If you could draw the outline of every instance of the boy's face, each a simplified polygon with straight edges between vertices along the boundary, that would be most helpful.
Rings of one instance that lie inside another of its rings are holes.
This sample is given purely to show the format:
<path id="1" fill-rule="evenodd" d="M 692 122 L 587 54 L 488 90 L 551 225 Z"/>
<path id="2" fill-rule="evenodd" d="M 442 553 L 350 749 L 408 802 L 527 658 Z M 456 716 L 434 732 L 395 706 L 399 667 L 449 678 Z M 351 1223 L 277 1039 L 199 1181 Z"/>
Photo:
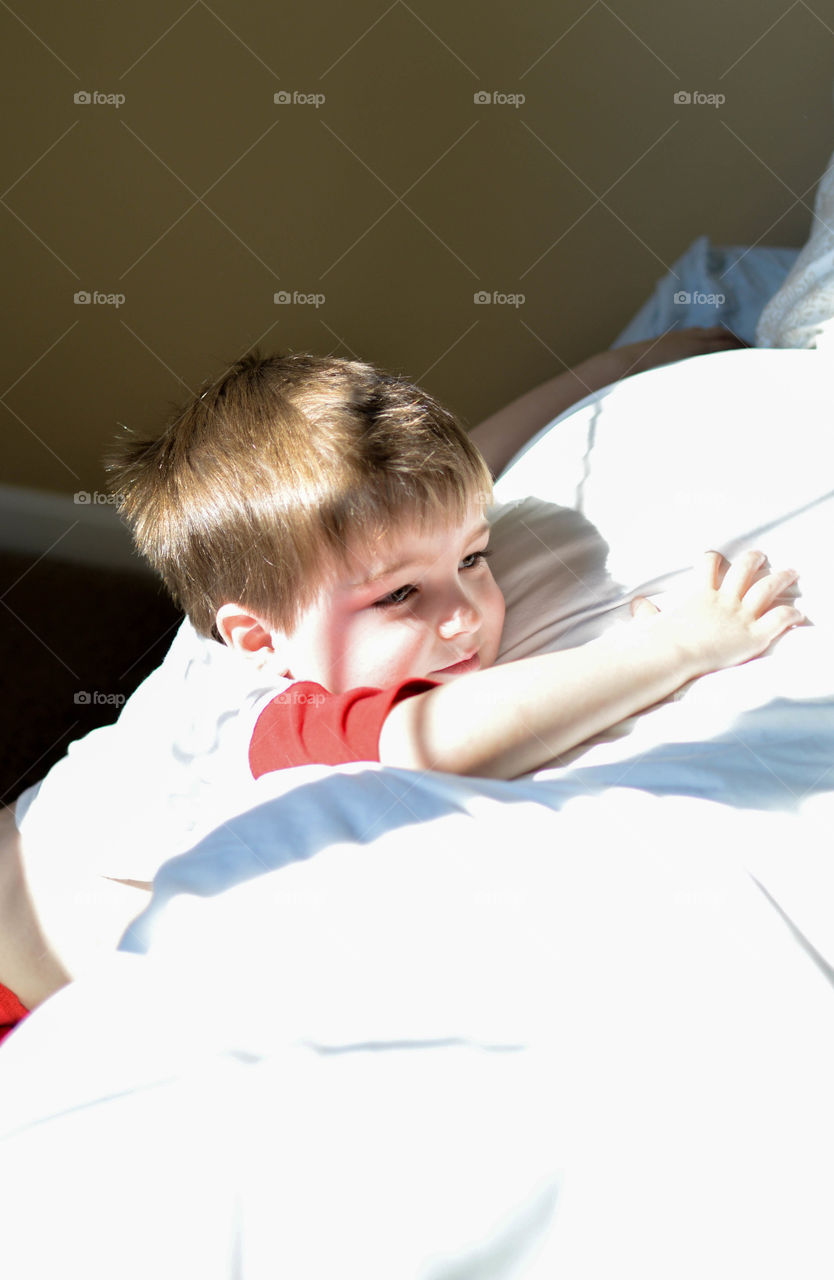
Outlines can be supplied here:
<path id="1" fill-rule="evenodd" d="M 358 543 L 302 616 L 292 635 L 273 633 L 273 642 L 281 664 L 294 679 L 315 681 L 334 694 L 362 686 L 385 687 L 410 677 L 428 677 L 443 684 L 465 673 L 493 665 L 498 654 L 505 613 L 504 600 L 484 557 L 490 533 L 481 508 L 471 507 L 464 522 L 423 533 L 410 526 L 369 547 Z"/>

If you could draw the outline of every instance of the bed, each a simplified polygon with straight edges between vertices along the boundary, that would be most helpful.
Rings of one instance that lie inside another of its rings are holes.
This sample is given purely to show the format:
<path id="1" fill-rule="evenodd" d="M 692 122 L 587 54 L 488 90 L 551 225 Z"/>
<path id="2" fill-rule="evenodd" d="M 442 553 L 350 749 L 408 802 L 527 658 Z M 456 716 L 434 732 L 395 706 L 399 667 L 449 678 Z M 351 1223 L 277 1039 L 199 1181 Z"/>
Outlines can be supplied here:
<path id="1" fill-rule="evenodd" d="M 0 1048 L 0 1202 L 5 1205 L 4 1252 L 18 1278 L 58 1273 L 77 1252 L 88 1276 L 402 1276 L 646 1277 L 831 1276 L 830 1206 L 834 1197 L 834 863 L 834 606 L 830 551 L 834 538 L 834 374 L 822 348 L 739 350 L 662 367 L 596 393 L 540 432 L 497 482 L 493 567 L 509 603 L 501 661 L 581 643 L 611 626 L 625 626 L 635 593 L 663 602 L 683 588 L 700 552 L 762 546 L 775 568 L 795 564 L 808 625 L 794 629 L 759 660 L 706 678 L 531 775 L 506 783 L 361 765 L 300 768 L 251 780 L 242 748 L 263 689 L 244 681 L 225 651 L 183 625 L 163 665 L 138 689 L 115 726 L 91 734 L 18 805 L 32 890 L 79 979 L 40 1007 Z M 134 921 L 86 910 L 105 877 L 155 882 L 149 903 Z M 84 887 L 66 861 L 66 831 L 83 822 Z M 62 910 L 69 884 L 79 897 L 75 913 Z"/>

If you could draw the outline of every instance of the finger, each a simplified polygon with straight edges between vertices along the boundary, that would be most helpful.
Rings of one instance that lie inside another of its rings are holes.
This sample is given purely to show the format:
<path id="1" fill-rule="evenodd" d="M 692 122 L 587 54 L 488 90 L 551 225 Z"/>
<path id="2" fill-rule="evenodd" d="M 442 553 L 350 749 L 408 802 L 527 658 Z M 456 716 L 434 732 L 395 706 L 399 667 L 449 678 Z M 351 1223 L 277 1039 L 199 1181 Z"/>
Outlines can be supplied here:
<path id="1" fill-rule="evenodd" d="M 748 550 L 739 555 L 729 566 L 721 586 L 722 593 L 730 595 L 736 599 L 741 600 L 747 592 L 756 575 L 766 560 L 765 554 L 758 550 Z"/>
<path id="2" fill-rule="evenodd" d="M 799 575 L 796 570 L 789 569 L 769 574 L 765 577 L 752 583 L 744 597 L 745 604 L 751 611 L 756 618 L 767 612 L 779 597 L 785 594 L 789 587 L 798 580 Z"/>
<path id="3" fill-rule="evenodd" d="M 656 615 L 660 613 L 660 609 L 645 597 L 637 596 L 631 602 L 631 613 L 633 619 L 647 618 Z"/>
<path id="4" fill-rule="evenodd" d="M 710 550 L 704 553 L 701 569 L 702 578 L 705 586 L 711 589 L 719 589 L 729 566 L 728 562 L 721 552 Z"/>
<path id="5" fill-rule="evenodd" d="M 781 605 L 767 611 L 754 625 L 756 632 L 766 644 L 770 644 L 792 627 L 803 625 L 807 622 L 807 618 L 796 608 L 786 605 Z"/>

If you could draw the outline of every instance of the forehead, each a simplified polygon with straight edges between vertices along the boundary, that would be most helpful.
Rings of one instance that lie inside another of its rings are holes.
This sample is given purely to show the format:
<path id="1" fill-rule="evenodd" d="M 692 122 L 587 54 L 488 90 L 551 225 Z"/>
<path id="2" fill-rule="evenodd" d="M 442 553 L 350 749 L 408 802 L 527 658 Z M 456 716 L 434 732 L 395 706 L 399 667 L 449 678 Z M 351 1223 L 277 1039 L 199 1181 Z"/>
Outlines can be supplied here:
<path id="1" fill-rule="evenodd" d="M 462 521 L 454 518 L 432 520 L 406 519 L 377 536 L 358 534 L 348 541 L 338 563 L 332 562 L 328 576 L 328 587 L 353 590 L 372 585 L 375 581 L 412 567 L 419 567 L 435 560 L 448 546 L 460 550 L 462 545 L 487 534 L 489 526 L 482 506 L 471 505 Z"/>

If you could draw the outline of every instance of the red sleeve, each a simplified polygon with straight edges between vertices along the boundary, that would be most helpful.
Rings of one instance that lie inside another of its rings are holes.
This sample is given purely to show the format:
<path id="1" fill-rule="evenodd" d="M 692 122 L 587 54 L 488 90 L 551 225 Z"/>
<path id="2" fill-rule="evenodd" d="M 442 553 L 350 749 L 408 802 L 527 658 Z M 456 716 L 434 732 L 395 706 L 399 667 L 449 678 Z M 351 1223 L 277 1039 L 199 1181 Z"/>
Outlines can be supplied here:
<path id="1" fill-rule="evenodd" d="M 4 986 L 0 985 L 0 1041 L 2 1041 L 27 1014 L 28 1010 L 22 1005 L 13 992 Z"/>
<path id="2" fill-rule="evenodd" d="M 297 682 L 271 701 L 258 718 L 250 744 L 249 761 L 252 775 L 256 778 L 268 772 L 303 764 L 336 764 L 364 760 L 379 761 L 379 734 L 387 715 L 396 703 L 434 687 L 440 682 L 420 678 L 405 680 L 386 689 L 360 687 L 336 696 L 314 682 Z"/>

